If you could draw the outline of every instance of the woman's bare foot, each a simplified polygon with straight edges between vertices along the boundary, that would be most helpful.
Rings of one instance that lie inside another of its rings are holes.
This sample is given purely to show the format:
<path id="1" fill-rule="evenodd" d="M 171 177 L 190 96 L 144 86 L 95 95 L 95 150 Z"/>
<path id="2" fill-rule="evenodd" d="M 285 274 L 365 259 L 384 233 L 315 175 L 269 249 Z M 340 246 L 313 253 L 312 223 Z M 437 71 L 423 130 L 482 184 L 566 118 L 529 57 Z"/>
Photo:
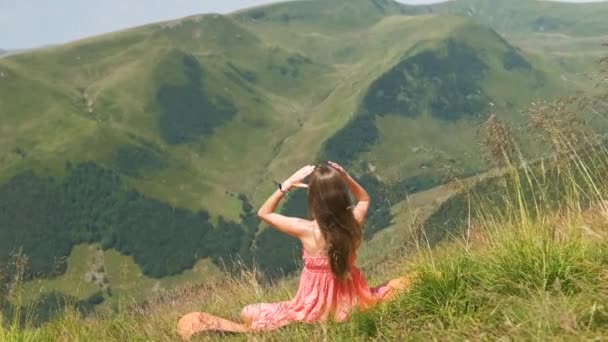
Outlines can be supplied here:
<path id="1" fill-rule="evenodd" d="M 177 327 L 177 331 L 184 341 L 189 341 L 192 336 L 197 333 L 206 330 L 208 326 L 208 315 L 204 313 L 198 312 L 194 312 L 184 315 L 178 322 Z"/>
<path id="2" fill-rule="evenodd" d="M 178 322 L 177 326 L 177 330 L 180 336 L 186 341 L 187 341 L 194 335 L 201 332 L 210 331 L 244 333 L 250 332 L 250 328 L 248 326 L 202 312 L 193 312 L 183 316 Z"/>

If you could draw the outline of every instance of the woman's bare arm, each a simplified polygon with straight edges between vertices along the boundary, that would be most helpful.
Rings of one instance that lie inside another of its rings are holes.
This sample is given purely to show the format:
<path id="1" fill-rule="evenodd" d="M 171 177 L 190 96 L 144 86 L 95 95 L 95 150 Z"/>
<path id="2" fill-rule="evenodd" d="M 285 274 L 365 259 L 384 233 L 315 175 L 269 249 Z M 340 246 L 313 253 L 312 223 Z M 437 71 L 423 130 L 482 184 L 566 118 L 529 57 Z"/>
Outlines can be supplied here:
<path id="1" fill-rule="evenodd" d="M 258 211 L 259 218 L 276 229 L 288 235 L 300 238 L 309 231 L 308 227 L 309 221 L 301 218 L 289 217 L 275 212 L 276 209 L 285 192 L 289 191 L 293 188 L 303 188 L 307 186 L 302 181 L 314 170 L 314 166 L 309 165 L 302 168 L 295 173 L 284 182 L 282 184 L 282 191 L 278 189 L 268 198 Z"/>
<path id="2" fill-rule="evenodd" d="M 304 219 L 286 216 L 275 212 L 279 202 L 284 195 L 282 191 L 276 190 L 267 200 L 258 211 L 258 217 L 271 226 L 284 233 L 297 238 L 301 238 L 307 229 L 308 221 Z"/>
<path id="3" fill-rule="evenodd" d="M 371 202 L 370 198 L 366 190 L 351 176 L 338 164 L 330 161 L 329 164 L 337 170 L 342 176 L 347 185 L 355 198 L 357 202 L 353 210 L 353 214 L 360 225 L 364 225 L 366 216 Z"/>

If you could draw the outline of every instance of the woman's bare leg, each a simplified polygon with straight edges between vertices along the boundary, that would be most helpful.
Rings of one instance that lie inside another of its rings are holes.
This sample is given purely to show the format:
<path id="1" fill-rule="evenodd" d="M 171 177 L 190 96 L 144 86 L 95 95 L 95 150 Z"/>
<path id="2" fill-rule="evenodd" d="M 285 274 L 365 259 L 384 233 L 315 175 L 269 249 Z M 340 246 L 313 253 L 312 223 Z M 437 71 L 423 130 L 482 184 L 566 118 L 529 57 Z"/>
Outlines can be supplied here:
<path id="1" fill-rule="evenodd" d="M 242 333 L 246 333 L 251 330 L 248 326 L 202 312 L 194 312 L 187 314 L 180 319 L 177 325 L 178 334 L 185 340 L 189 340 L 194 335 L 200 332 L 209 331 L 220 331 Z"/>
<path id="2" fill-rule="evenodd" d="M 242 309 L 241 314 L 241 319 L 244 323 L 248 325 L 252 322 L 257 319 L 260 313 L 259 306 L 264 304 L 253 304 L 246 306 Z"/>

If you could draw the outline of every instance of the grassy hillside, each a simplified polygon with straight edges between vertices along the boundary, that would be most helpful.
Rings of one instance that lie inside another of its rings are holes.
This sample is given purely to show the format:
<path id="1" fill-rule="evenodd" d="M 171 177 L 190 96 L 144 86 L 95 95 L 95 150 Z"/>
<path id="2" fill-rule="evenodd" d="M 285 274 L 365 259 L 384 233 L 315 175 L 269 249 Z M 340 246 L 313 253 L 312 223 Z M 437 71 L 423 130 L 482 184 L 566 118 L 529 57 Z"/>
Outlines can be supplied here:
<path id="1" fill-rule="evenodd" d="M 488 27 L 458 16 L 429 14 L 411 16 L 419 10 L 389 1 L 297 1 L 261 7 L 228 15 L 202 15 L 133 29 L 0 59 L 0 234 L 0 263 L 6 263 L 19 247 L 29 258 L 28 299 L 49 289 L 85 300 L 99 291 L 87 285 L 81 294 L 68 279 L 85 278 L 87 267 L 73 263 L 82 246 L 100 246 L 104 254 L 121 252 L 130 274 L 142 274 L 127 285 L 111 276 L 108 285 L 127 297 L 137 285 L 151 292 L 150 285 L 205 279 L 188 273 L 203 262 L 214 275 L 223 262 L 238 256 L 248 264 L 256 261 L 267 274 L 280 274 L 296 270 L 297 246 L 294 241 L 260 225 L 253 211 L 284 177 L 301 164 L 330 157 L 348 165 L 369 190 L 374 201 L 366 239 L 388 227 L 395 214 L 391 206 L 404 200 L 408 195 L 432 188 L 457 176 L 468 176 L 485 169 L 474 138 L 480 125 L 491 113 L 512 124 L 523 122 L 518 111 L 532 101 L 556 96 L 579 85 L 562 76 L 568 73 L 560 64 L 518 48 Z M 302 193 L 289 197 L 283 209 L 286 213 L 302 215 Z M 524 143 L 525 152 L 537 153 L 536 144 Z M 112 304 L 111 294 L 101 291 L 103 298 Z"/>

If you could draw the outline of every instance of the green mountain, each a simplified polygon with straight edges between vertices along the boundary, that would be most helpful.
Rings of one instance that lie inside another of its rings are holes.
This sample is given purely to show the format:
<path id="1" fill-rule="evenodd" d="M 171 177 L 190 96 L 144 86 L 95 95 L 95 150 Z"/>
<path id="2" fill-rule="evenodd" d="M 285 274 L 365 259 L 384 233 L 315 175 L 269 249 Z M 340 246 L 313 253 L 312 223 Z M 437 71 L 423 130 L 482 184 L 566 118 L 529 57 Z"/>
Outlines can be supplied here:
<path id="1" fill-rule="evenodd" d="M 574 71 L 574 67 L 583 68 L 605 55 L 605 50 L 600 44 L 606 41 L 606 30 L 608 26 L 605 19 L 608 15 L 608 2 L 571 3 L 555 1 L 531 0 L 498 1 L 486 0 L 454 0 L 428 6 L 418 6 L 414 8 L 417 13 L 433 13 L 450 14 L 470 17 L 480 23 L 491 27 L 504 36 L 510 41 L 529 52 L 552 58 L 564 67 Z"/>
<path id="2" fill-rule="evenodd" d="M 443 7 L 410 7 L 386 0 L 312 0 L 264 6 L 227 15 L 202 15 L 151 25 L 0 59 L 0 123 L 0 262 L 8 261 L 12 252 L 20 247 L 29 258 L 31 277 L 52 281 L 89 266 L 63 262 L 77 244 L 93 244 L 108 252 L 116 251 L 131 258 L 150 282 L 179 276 L 205 258 L 217 265 L 234 256 L 257 263 L 269 274 L 293 270 L 298 253 L 295 242 L 258 224 L 254 208 L 298 165 L 331 158 L 349 166 L 370 191 L 375 203 L 366 232 L 368 240 L 392 222 L 390 206 L 412 193 L 432 188 L 455 176 L 467 176 L 485 169 L 478 152 L 476 133 L 480 123 L 492 113 L 515 124 L 524 120 L 518 111 L 534 100 L 552 98 L 578 85 L 567 76 L 569 71 L 554 60 L 515 46 L 491 28 L 463 16 L 419 13 L 422 9 Z M 288 213 L 302 215 L 303 193 L 291 195 L 282 209 Z"/>

